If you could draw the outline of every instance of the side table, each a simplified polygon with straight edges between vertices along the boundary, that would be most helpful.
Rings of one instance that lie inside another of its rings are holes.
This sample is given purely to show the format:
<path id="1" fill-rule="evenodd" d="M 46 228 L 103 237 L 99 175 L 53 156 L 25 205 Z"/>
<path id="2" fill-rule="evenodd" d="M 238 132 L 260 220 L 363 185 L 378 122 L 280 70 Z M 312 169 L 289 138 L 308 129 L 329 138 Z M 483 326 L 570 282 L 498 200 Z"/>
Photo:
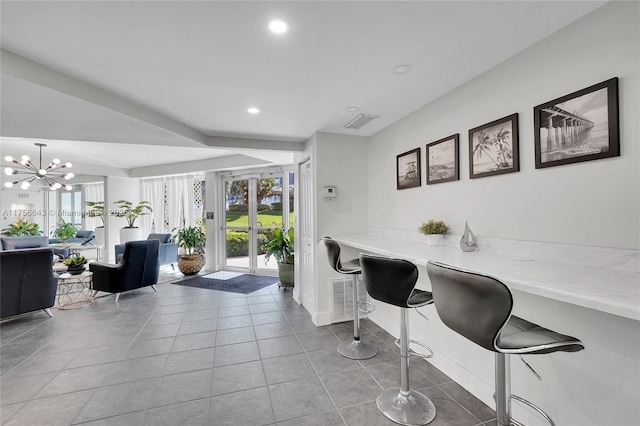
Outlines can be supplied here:
<path id="1" fill-rule="evenodd" d="M 86 271 L 80 274 L 74 275 L 68 273 L 64 273 L 59 276 L 57 298 L 57 305 L 58 309 L 71 309 L 83 307 L 90 305 L 93 301 L 92 278 L 94 272 Z"/>

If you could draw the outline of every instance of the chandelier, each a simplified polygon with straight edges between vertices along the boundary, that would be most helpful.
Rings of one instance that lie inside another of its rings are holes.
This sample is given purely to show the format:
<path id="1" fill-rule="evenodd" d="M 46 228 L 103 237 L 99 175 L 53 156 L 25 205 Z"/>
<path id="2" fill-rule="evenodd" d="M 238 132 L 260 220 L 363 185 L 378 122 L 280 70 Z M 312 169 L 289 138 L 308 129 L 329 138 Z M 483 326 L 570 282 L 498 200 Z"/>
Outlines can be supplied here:
<path id="1" fill-rule="evenodd" d="M 34 144 L 39 147 L 40 152 L 38 168 L 27 155 L 23 155 L 19 161 L 10 156 L 5 156 L 5 161 L 13 163 L 22 169 L 16 170 L 11 167 L 5 167 L 4 171 L 7 176 L 15 176 L 19 180 L 5 182 L 5 187 L 10 188 L 16 184 L 20 183 L 21 189 L 28 189 L 33 181 L 41 179 L 54 191 L 62 187 L 70 191 L 72 187 L 69 183 L 64 184 L 59 182 L 61 178 L 68 180 L 74 177 L 74 174 L 70 172 L 65 173 L 59 172 L 61 169 L 72 168 L 72 163 L 68 162 L 62 165 L 59 159 L 55 158 L 44 168 L 42 162 L 42 149 L 47 144 L 37 143 Z M 26 175 L 24 177 L 19 175 Z"/>

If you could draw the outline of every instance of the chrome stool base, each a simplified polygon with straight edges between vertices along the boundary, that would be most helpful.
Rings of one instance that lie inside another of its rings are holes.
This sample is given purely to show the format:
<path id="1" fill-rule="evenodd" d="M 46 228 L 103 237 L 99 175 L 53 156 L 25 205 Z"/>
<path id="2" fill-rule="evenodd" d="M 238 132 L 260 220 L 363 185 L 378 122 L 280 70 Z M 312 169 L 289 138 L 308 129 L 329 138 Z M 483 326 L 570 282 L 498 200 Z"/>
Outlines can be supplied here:
<path id="1" fill-rule="evenodd" d="M 378 351 L 377 347 L 373 345 L 365 343 L 359 340 L 354 340 L 348 343 L 341 343 L 337 346 L 337 350 L 339 354 L 347 358 L 357 360 L 362 360 L 374 357 Z"/>
<path id="2" fill-rule="evenodd" d="M 412 390 L 403 393 L 399 388 L 392 388 L 384 391 L 378 396 L 376 401 L 378 409 L 390 420 L 402 425 L 413 426 L 425 425 L 431 422 L 436 416 L 436 409 L 432 401 L 424 395 L 419 392 Z"/>

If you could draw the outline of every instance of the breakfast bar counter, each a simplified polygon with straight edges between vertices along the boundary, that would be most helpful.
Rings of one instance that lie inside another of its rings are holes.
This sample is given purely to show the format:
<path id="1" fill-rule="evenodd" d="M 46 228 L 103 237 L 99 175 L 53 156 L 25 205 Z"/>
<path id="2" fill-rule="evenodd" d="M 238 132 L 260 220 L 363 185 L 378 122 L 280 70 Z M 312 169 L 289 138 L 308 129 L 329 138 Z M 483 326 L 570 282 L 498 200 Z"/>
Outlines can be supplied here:
<path id="1" fill-rule="evenodd" d="M 496 277 L 512 289 L 636 320 L 640 322 L 640 273 L 633 271 L 633 260 L 624 259 L 612 262 L 614 266 L 624 264 L 623 268 L 628 270 L 620 270 L 574 263 L 565 263 L 560 254 L 555 261 L 518 254 L 508 254 L 484 250 L 463 253 L 457 246 L 429 246 L 425 243 L 399 240 L 384 237 L 361 234 L 350 234 L 333 237 L 341 244 L 363 251 L 386 256 L 406 259 L 420 266 L 426 266 L 428 260 L 433 260 Z"/>
<path id="2" fill-rule="evenodd" d="M 345 234 L 332 236 L 340 245 L 346 258 L 354 258 L 363 253 L 406 259 L 418 265 L 419 276 L 417 288 L 432 290 L 425 265 L 431 260 L 493 276 L 503 282 L 513 291 L 513 314 L 555 331 L 576 337 L 584 343 L 585 350 L 572 354 L 556 353 L 544 356 L 528 355 L 525 360 L 543 377 L 541 382 L 516 358 L 512 361 L 511 373 L 513 393 L 533 402 L 547 412 L 557 424 L 587 426 L 640 424 L 640 318 L 640 256 L 638 250 L 619 249 L 538 242 L 479 238 L 479 251 L 463 253 L 459 246 L 460 235 L 448 235 L 439 247 L 428 246 L 424 240 L 408 231 L 375 229 L 367 234 Z M 432 306 L 425 306 L 419 310 L 430 319 L 425 319 L 415 313 L 410 313 L 411 338 L 431 347 L 435 355 L 429 361 L 453 380 L 493 408 L 494 377 L 493 356 L 483 348 L 465 339 L 445 326 Z M 399 336 L 398 312 L 394 306 L 377 302 L 369 318 L 394 336 Z M 512 409 L 516 420 L 532 426 L 546 424 L 543 419 L 514 401 Z"/>

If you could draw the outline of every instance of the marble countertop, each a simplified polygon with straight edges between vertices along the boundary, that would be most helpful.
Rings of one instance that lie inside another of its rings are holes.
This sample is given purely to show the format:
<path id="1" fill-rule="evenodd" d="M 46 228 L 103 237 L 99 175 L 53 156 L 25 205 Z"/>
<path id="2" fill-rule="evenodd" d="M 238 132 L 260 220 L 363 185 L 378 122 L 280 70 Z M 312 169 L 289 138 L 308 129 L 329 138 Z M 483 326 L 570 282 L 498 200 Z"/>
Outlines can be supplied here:
<path id="1" fill-rule="evenodd" d="M 494 276 L 502 281 L 512 289 L 635 320 L 640 322 L 640 276 L 639 272 L 623 271 L 585 265 L 565 263 L 538 258 L 483 251 L 464 253 L 458 247 L 446 246 L 431 247 L 424 243 L 363 234 L 348 234 L 333 236 L 338 243 L 372 253 L 409 260 L 417 265 L 426 266 L 428 259 Z"/>

